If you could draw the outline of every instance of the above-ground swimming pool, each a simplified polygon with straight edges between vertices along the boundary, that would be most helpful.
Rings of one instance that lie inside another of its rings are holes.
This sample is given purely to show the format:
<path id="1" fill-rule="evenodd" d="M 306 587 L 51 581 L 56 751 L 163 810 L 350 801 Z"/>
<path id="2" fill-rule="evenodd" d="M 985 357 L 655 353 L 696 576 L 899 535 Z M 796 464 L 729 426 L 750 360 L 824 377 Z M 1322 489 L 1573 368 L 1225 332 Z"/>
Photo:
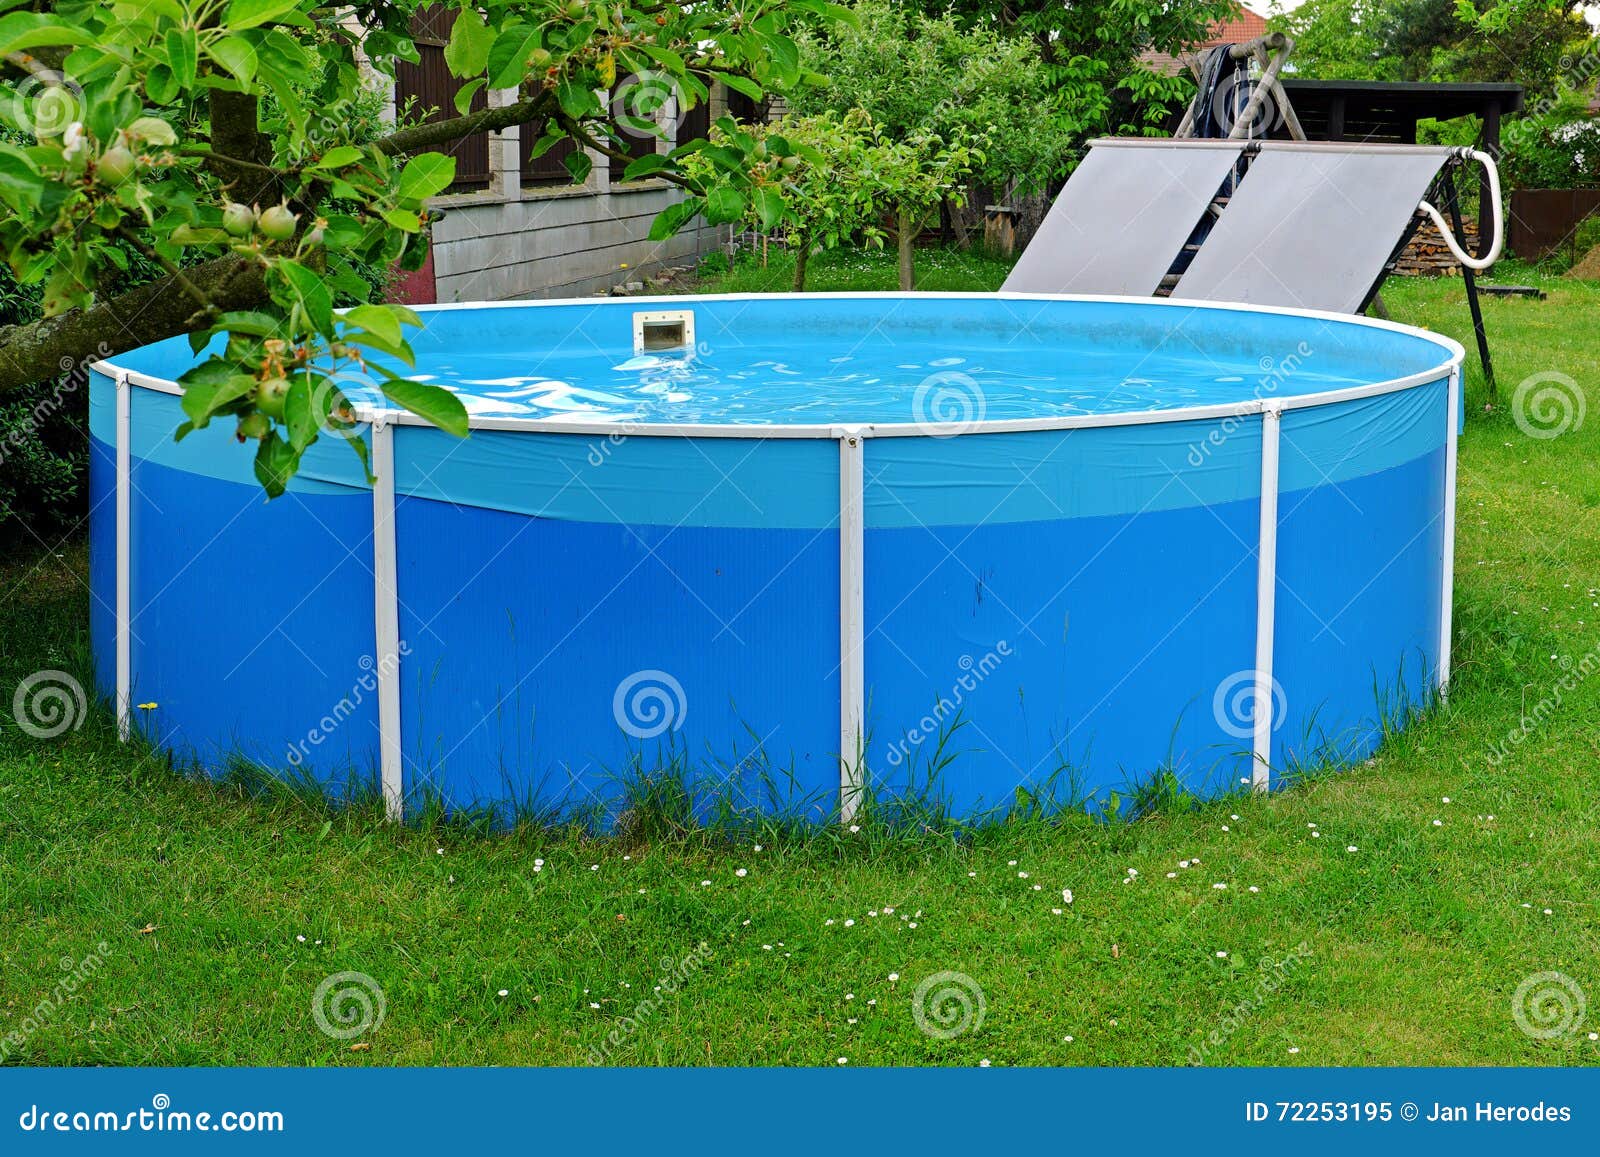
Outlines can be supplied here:
<path id="1" fill-rule="evenodd" d="M 701 812 L 720 805 L 821 819 L 851 817 L 865 801 L 978 816 L 1014 807 L 1102 806 L 1179 788 L 1198 796 L 1272 783 L 1303 766 L 1359 759 L 1447 680 L 1460 347 L 1421 330 L 1338 316 L 1169 302 L 996 295 L 892 294 L 642 298 L 424 308 L 415 376 L 456 390 L 472 412 L 472 436 L 462 441 L 359 393 L 377 486 L 332 432 L 311 449 L 287 495 L 268 503 L 252 473 L 252 452 L 219 426 L 174 442 L 182 416 L 175 380 L 196 358 L 179 338 L 100 362 L 91 382 L 93 633 L 101 691 L 158 745 L 214 771 L 236 758 L 326 781 L 378 781 L 393 814 L 429 803 L 530 816 L 614 818 L 657 771 L 689 786 Z"/>

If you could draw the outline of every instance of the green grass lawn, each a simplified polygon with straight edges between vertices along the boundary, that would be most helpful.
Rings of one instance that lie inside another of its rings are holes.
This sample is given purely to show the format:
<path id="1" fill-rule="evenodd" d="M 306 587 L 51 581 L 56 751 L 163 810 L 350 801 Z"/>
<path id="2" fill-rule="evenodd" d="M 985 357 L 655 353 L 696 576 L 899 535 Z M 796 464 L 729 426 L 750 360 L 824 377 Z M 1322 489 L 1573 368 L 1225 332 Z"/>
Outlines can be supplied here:
<path id="1" fill-rule="evenodd" d="M 1205 1064 L 1588 1064 L 1600 1060 L 1600 911 L 1600 678 L 1579 682 L 1534 733 L 1495 766 L 1494 745 L 1600 640 L 1600 414 L 1557 439 L 1530 439 L 1470 376 L 1470 421 L 1461 445 L 1457 562 L 1457 684 L 1450 700 L 1363 766 L 1278 793 L 1111 825 L 1078 820 L 993 826 L 963 841 L 824 831 L 809 838 L 762 832 L 616 845 L 528 829 L 491 837 L 448 825 L 384 826 L 367 807 L 337 812 L 290 795 L 254 796 L 181 778 L 150 754 L 119 745 L 103 712 L 55 741 L 30 740 L 9 719 L 10 691 L 32 671 L 80 664 L 86 630 L 86 555 L 81 542 L 12 551 L 0 571 L 0 1052 L 13 1063 L 60 1064 L 635 1064 L 1185 1064 L 1203 1051 Z M 1600 286 L 1550 280 L 1548 300 L 1485 303 L 1504 399 L 1528 374 L 1561 371 L 1600 402 Z M 1588 993 L 1589 1021 L 1548 1040 L 1525 1035 L 1512 1018 L 1512 996 L 1527 976 L 1559 972 Z M 353 1043 L 318 1031 L 312 1003 L 326 977 L 361 972 L 382 989 L 385 1018 Z M 912 1011 L 919 982 L 940 972 L 963 973 L 982 993 L 982 1025 L 946 1040 L 919 1030 Z M 1460 282 L 1393 282 L 1386 296 L 1395 317 L 1468 337 Z M 816 289 L 892 288 L 891 257 L 833 254 L 815 262 Z M 918 254 L 930 288 L 993 288 L 1005 266 L 946 253 Z M 778 261 L 700 281 L 702 290 L 788 286 Z"/>

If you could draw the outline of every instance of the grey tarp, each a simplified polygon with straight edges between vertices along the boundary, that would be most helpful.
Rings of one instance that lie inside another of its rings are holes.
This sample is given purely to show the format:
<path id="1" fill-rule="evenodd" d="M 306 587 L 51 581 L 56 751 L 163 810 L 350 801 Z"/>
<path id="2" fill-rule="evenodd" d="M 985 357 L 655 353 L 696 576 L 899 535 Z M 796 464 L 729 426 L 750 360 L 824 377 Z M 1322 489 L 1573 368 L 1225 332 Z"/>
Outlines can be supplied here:
<path id="1" fill-rule="evenodd" d="M 1352 313 L 1361 309 L 1429 186 L 1450 155 L 1449 148 L 1349 145 L 1340 143 L 1262 142 L 1257 156 L 1173 292 L 1175 298 L 1260 304 Z"/>
<path id="2" fill-rule="evenodd" d="M 1072 176 L 1002 287 L 1004 291 L 1144 296 L 1153 294 L 1241 154 L 1245 141 L 1207 141 L 1097 140 Z"/>

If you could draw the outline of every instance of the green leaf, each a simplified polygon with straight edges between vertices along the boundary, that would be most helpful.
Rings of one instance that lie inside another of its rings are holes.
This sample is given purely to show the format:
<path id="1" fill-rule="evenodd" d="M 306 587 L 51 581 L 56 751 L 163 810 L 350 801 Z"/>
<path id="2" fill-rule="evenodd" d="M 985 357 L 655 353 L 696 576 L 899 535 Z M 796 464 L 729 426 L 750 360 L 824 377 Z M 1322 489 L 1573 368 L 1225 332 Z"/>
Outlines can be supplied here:
<path id="1" fill-rule="evenodd" d="M 368 447 L 361 437 L 349 437 L 341 439 L 348 443 L 356 454 L 361 463 L 366 481 L 369 486 L 374 485 L 377 480 L 371 471 Z"/>
<path id="2" fill-rule="evenodd" d="M 289 434 L 290 445 L 297 451 L 302 451 L 316 440 L 319 426 L 318 416 L 314 413 L 312 384 L 308 375 L 303 373 L 295 375 L 285 398 L 285 411 L 284 424 Z"/>
<path id="3" fill-rule="evenodd" d="M 253 46 L 243 36 L 227 35 L 205 46 L 205 53 L 242 84 L 248 85 L 254 77 L 258 57 Z"/>
<path id="4" fill-rule="evenodd" d="M 592 157 L 585 151 L 574 151 L 563 158 L 563 163 L 571 176 L 574 184 L 586 184 L 593 166 Z"/>
<path id="5" fill-rule="evenodd" d="M 158 117 L 146 116 L 135 119 L 128 127 L 128 132 L 134 137 L 154 146 L 172 146 L 177 144 L 177 135 L 170 124 Z"/>
<path id="6" fill-rule="evenodd" d="M 367 231 L 356 219 L 346 214 L 329 214 L 327 218 L 328 223 L 324 230 L 324 246 L 331 250 L 343 250 L 358 244 L 366 237 Z"/>
<path id="7" fill-rule="evenodd" d="M 446 431 L 459 437 L 465 437 L 468 432 L 468 414 L 466 408 L 456 395 L 442 387 L 406 380 L 392 380 L 382 386 L 382 391 L 388 399 Z"/>
<path id="8" fill-rule="evenodd" d="M 791 38 L 780 33 L 772 33 L 763 37 L 767 50 L 767 56 L 776 67 L 780 76 L 786 78 L 791 78 L 799 73 L 799 49 Z"/>
<path id="9" fill-rule="evenodd" d="M 145 91 L 153 105 L 169 105 L 175 100 L 180 90 L 179 82 L 169 67 L 159 63 L 151 66 L 145 77 Z"/>
<path id="10" fill-rule="evenodd" d="M 0 196 L 10 203 L 37 206 L 46 182 L 44 177 L 36 171 L 29 157 L 20 150 L 8 144 L 0 143 Z"/>
<path id="11" fill-rule="evenodd" d="M 421 200 L 438 194 L 454 180 L 456 168 L 455 158 L 436 152 L 418 154 L 409 161 L 400 175 L 397 192 L 400 198 L 407 200 Z"/>
<path id="12" fill-rule="evenodd" d="M 721 186 L 711 189 L 706 197 L 705 216 L 708 222 L 715 224 L 736 221 L 743 216 L 748 203 L 743 194 L 726 186 Z"/>
<path id="13" fill-rule="evenodd" d="M 637 158 L 628 165 L 623 176 L 624 182 L 642 179 L 663 171 L 673 170 L 675 166 L 669 158 L 663 155 L 651 153 Z"/>
<path id="14" fill-rule="evenodd" d="M 572 119 L 579 120 L 594 116 L 600 112 L 600 102 L 594 90 L 583 84 L 564 79 L 557 87 L 557 98 L 563 112 Z"/>
<path id="15" fill-rule="evenodd" d="M 222 314 L 217 320 L 211 332 L 241 333 L 264 338 L 278 336 L 283 332 L 284 322 L 282 318 L 260 311 L 231 311 Z"/>
<path id="16" fill-rule="evenodd" d="M 246 29 L 282 19 L 297 10 L 300 0 L 233 0 L 228 9 L 225 24 L 234 29 Z M 301 21 L 288 21 L 295 24 Z"/>
<path id="17" fill-rule="evenodd" d="M 503 29 L 494 40 L 485 61 L 489 76 L 489 85 L 494 88 L 507 88 L 517 86 L 527 73 L 527 58 L 533 50 L 541 46 L 542 34 L 537 28 L 518 23 Z"/>
<path id="18" fill-rule="evenodd" d="M 195 33 L 192 28 L 169 29 L 166 34 L 164 44 L 167 62 L 180 88 L 188 88 L 193 86 L 197 74 L 198 60 L 198 51 Z"/>
<path id="19" fill-rule="evenodd" d="M 473 99 L 479 89 L 486 84 L 486 78 L 480 76 L 462 85 L 457 91 L 453 99 L 453 104 L 458 115 L 465 116 L 470 111 Z"/>
<path id="20" fill-rule="evenodd" d="M 475 9 L 469 7 L 458 10 L 449 41 L 444 50 L 444 60 L 453 75 L 459 78 L 475 76 L 486 69 L 490 50 L 496 39 L 496 33 L 485 24 L 482 17 Z"/>
<path id="21" fill-rule="evenodd" d="M 691 197 L 669 206 L 658 215 L 653 222 L 649 234 L 649 240 L 660 241 L 670 238 L 697 215 L 703 209 L 703 203 L 700 198 Z"/>
<path id="22" fill-rule="evenodd" d="M 763 186 L 756 189 L 753 194 L 753 202 L 760 221 L 764 229 L 771 230 L 781 222 L 785 215 L 785 206 L 781 194 L 769 186 Z"/>
<path id="23" fill-rule="evenodd" d="M 43 46 L 68 46 L 94 43 L 95 35 L 92 30 L 74 25 L 52 16 L 46 16 L 30 12 L 15 12 L 0 18 L 0 55 Z"/>
<path id="24" fill-rule="evenodd" d="M 362 149 L 351 145 L 341 145 L 330 149 L 308 167 L 313 170 L 332 169 L 342 168 L 362 159 L 366 155 Z"/>
<path id="25" fill-rule="evenodd" d="M 172 245 L 181 246 L 204 245 L 216 245 L 226 243 L 230 238 L 225 231 L 215 228 L 199 228 L 181 224 L 171 229 L 167 239 Z"/>
<path id="26" fill-rule="evenodd" d="M 343 316 L 346 321 L 364 328 L 382 339 L 397 345 L 403 341 L 400 319 L 389 308 L 379 305 L 358 305 L 346 311 Z"/>
<path id="27" fill-rule="evenodd" d="M 730 88 L 754 100 L 760 101 L 764 95 L 764 91 L 761 86 L 754 81 L 746 77 L 730 73 L 715 72 L 710 73 Z"/>
<path id="28" fill-rule="evenodd" d="M 420 219 L 416 213 L 402 209 L 385 210 L 382 215 L 383 219 L 395 228 L 407 233 L 416 233 L 420 231 Z"/>
<path id="29" fill-rule="evenodd" d="M 291 290 L 304 310 L 311 325 L 320 333 L 328 333 L 332 327 L 332 295 L 319 274 L 303 265 L 292 261 L 282 261 L 276 266 L 288 283 Z"/>
<path id="30" fill-rule="evenodd" d="M 278 436 L 277 431 L 273 428 L 260 442 L 254 462 L 254 473 L 270 498 L 276 498 L 284 493 L 290 480 L 298 469 L 300 455 L 293 447 Z"/>
<path id="31" fill-rule="evenodd" d="M 229 362 L 213 358 L 188 371 L 178 379 L 185 389 L 179 404 L 196 428 L 204 428 L 217 410 L 247 395 L 255 388 L 256 382 L 252 376 L 241 373 Z"/>

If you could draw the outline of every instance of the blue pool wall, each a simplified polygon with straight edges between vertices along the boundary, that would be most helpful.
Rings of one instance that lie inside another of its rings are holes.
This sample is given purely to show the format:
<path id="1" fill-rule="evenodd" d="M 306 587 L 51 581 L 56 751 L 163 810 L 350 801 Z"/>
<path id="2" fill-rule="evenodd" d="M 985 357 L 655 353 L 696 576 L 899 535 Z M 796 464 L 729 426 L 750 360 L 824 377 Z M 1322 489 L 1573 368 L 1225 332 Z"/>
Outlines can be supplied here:
<path id="1" fill-rule="evenodd" d="M 839 448 L 832 438 L 688 437 L 476 431 L 465 443 L 426 426 L 394 431 L 403 785 L 412 806 L 427 793 L 456 808 L 501 804 L 548 814 L 617 811 L 630 767 L 685 761 L 700 788 L 748 806 L 824 819 L 839 807 Z M 1262 416 L 864 441 L 866 761 L 870 789 L 888 798 L 923 794 L 930 764 L 946 756 L 936 791 L 957 815 L 1008 808 L 1023 790 L 1062 804 L 1129 791 L 1163 770 L 1200 796 L 1236 788 L 1251 772 L 1249 728 L 1219 709 L 1217 691 L 1254 666 Z M 172 440 L 182 416 L 176 395 L 131 389 L 131 695 L 139 727 L 159 744 L 216 771 L 234 755 L 329 780 L 376 775 L 378 757 L 372 494 L 350 449 L 325 436 L 283 498 L 267 503 L 251 471 L 250 453 L 220 429 Z M 1445 374 L 1412 388 L 1282 413 L 1274 667 L 1282 702 L 1272 730 L 1273 769 L 1370 754 L 1390 719 L 1426 702 L 1438 673 L 1443 582 L 1448 382 Z M 91 376 L 92 629 L 101 693 L 115 688 L 115 383 L 100 371 Z M 668 671 L 683 693 L 675 727 L 643 741 L 619 728 L 613 699 L 620 682 L 641 671 Z M 1409 335 L 1351 325 L 1350 346 L 1394 374 L 1444 362 L 1440 346 Z M 163 343 L 119 364 L 173 378 L 192 355 Z M 509 322 L 515 311 L 487 309 L 430 314 L 428 332 Z M 632 312 L 584 303 L 606 341 Z M 814 316 L 846 318 L 850 303 L 820 301 Z M 1297 319 L 1253 313 L 1274 328 Z"/>

